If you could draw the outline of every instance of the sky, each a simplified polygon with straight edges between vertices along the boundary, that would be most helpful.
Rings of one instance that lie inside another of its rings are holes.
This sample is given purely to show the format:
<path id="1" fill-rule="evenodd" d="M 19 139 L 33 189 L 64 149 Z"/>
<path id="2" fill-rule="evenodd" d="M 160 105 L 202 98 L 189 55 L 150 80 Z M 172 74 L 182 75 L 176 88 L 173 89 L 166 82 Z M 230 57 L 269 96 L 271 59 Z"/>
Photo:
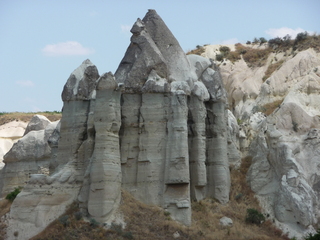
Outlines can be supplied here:
<path id="1" fill-rule="evenodd" d="M 0 112 L 16 112 L 61 111 L 63 104 L 61 97 L 63 87 L 71 73 L 86 59 L 90 59 L 98 68 L 100 75 L 106 72 L 115 72 L 129 45 L 131 35 L 130 30 L 137 18 L 143 18 L 149 9 L 155 9 L 177 39 L 184 51 L 192 50 L 198 45 L 244 43 L 249 40 L 262 37 L 269 39 L 288 34 L 294 37 L 297 33 L 306 31 L 320 34 L 320 0 L 269 0 L 265 1 L 251 0 L 169 0 L 111 0 L 0 0 Z"/>

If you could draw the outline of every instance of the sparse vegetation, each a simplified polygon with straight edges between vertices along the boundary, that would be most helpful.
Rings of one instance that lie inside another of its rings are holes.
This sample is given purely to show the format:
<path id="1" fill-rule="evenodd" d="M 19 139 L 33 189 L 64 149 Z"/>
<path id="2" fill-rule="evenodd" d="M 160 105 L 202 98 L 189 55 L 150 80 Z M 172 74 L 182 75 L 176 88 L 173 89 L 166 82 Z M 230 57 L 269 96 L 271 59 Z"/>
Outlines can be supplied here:
<path id="1" fill-rule="evenodd" d="M 5 112 L 1 112 L 0 115 L 0 125 L 2 125 L 12 121 L 18 121 L 29 122 L 33 116 L 37 114 L 42 115 L 43 115 L 49 119 L 51 121 L 56 121 L 62 118 L 62 113 L 58 111 L 52 111 L 54 112 L 46 111 L 44 112 L 30 112 L 26 113 L 22 112 L 9 112 L 11 113 Z"/>
<path id="2" fill-rule="evenodd" d="M 18 187 L 13 190 L 13 191 L 6 195 L 6 199 L 12 202 L 13 202 L 13 201 L 16 197 L 21 191 L 22 187 Z"/>
<path id="3" fill-rule="evenodd" d="M 253 224 L 259 225 L 263 223 L 265 220 L 265 218 L 263 214 L 256 209 L 252 208 L 248 208 L 250 209 L 247 209 L 247 213 L 245 221 L 248 223 Z"/>
<path id="4" fill-rule="evenodd" d="M 278 108 L 282 104 L 283 100 L 282 98 L 281 100 L 277 100 L 273 102 L 266 104 L 262 106 L 263 113 L 268 116 L 269 115 L 274 112 L 274 110 Z"/>
<path id="5" fill-rule="evenodd" d="M 2 216 L 6 214 L 10 211 L 10 208 L 12 204 L 12 202 L 6 199 L 2 199 L 4 200 L 0 200 L 0 240 L 4 240 L 4 239 L 6 232 L 6 223 L 2 220 L 1 219 Z"/>
<path id="6" fill-rule="evenodd" d="M 294 131 L 297 132 L 298 132 L 298 123 L 293 120 L 292 121 L 292 126 Z"/>
<path id="7" fill-rule="evenodd" d="M 262 80 L 264 81 L 270 77 L 273 72 L 279 69 L 280 69 L 280 68 L 282 65 L 284 61 L 285 60 L 282 60 L 278 61 L 275 63 L 269 65 Z"/>
<path id="8" fill-rule="evenodd" d="M 251 163 L 251 157 L 243 158 L 240 169 L 231 169 L 232 185 L 230 196 L 230 202 L 226 204 L 220 204 L 216 200 L 208 198 L 197 202 L 192 203 L 193 214 L 192 215 L 192 226 L 188 227 L 182 225 L 168 218 L 170 214 L 159 207 L 147 205 L 138 201 L 128 193 L 124 191 L 122 193 L 122 203 L 120 209 L 123 214 L 126 225 L 125 229 L 121 224 L 113 223 L 107 228 L 100 225 L 95 227 L 82 219 L 77 220 L 74 213 L 79 212 L 77 204 L 73 204 L 63 216 L 68 216 L 68 223 L 66 226 L 58 220 L 54 221 L 50 226 L 31 240 L 50 239 L 54 240 L 67 239 L 80 239 L 85 240 L 98 239 L 117 239 L 121 240 L 132 239 L 139 239 L 143 240 L 156 239 L 173 239 L 173 233 L 178 232 L 181 240 L 194 239 L 212 239 L 239 240 L 243 239 L 268 240 L 278 240 L 283 239 L 288 240 L 287 236 L 282 236 L 282 232 L 273 226 L 269 220 L 259 225 L 246 223 L 245 218 L 248 207 L 260 210 L 258 202 L 250 188 L 247 184 L 245 179 L 245 175 Z M 224 216 L 230 217 L 233 221 L 233 226 L 229 228 L 224 228 L 219 225 L 219 219 Z"/>
<path id="9" fill-rule="evenodd" d="M 309 233 L 307 237 L 306 236 L 305 240 L 320 240 L 320 228 L 315 235 L 314 233 L 314 235 Z"/>
<path id="10" fill-rule="evenodd" d="M 192 50 L 187 52 L 186 55 L 193 54 L 200 55 L 205 52 L 205 48 L 202 46 L 198 45 L 197 44 L 196 49 Z"/>
<path id="11" fill-rule="evenodd" d="M 312 47 L 315 51 L 320 52 L 320 35 L 314 34 L 310 36 L 307 32 L 299 33 L 295 39 L 291 39 L 291 35 L 287 35 L 282 38 L 278 37 L 271 39 L 267 41 L 264 37 L 254 38 L 252 42 L 247 40 L 246 44 L 257 44 L 261 45 L 265 43 L 268 43 L 266 47 L 259 48 L 255 48 L 244 46 L 240 43 L 236 44 L 236 51 L 230 51 L 230 48 L 224 46 L 220 47 L 220 54 L 216 54 L 216 61 L 222 61 L 225 59 L 235 62 L 243 57 L 249 67 L 259 67 L 265 64 L 268 57 L 271 52 L 281 52 L 287 51 L 291 49 L 293 56 L 298 51 L 305 50 Z M 198 45 L 196 49 L 188 52 L 187 54 L 196 54 L 201 55 L 205 51 L 204 47 Z"/>

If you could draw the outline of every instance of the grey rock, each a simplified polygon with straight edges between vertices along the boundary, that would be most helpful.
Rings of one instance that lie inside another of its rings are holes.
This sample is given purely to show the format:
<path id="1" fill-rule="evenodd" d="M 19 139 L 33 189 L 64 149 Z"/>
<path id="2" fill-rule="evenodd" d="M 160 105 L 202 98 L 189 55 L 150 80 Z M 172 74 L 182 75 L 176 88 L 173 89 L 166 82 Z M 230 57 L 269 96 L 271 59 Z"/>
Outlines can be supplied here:
<path id="1" fill-rule="evenodd" d="M 28 124 L 24 134 L 25 136 L 28 132 L 32 131 L 43 130 L 50 122 L 45 116 L 39 115 L 34 115 Z"/>
<path id="2" fill-rule="evenodd" d="M 233 222 L 232 219 L 231 219 L 227 217 L 222 217 L 219 221 L 220 225 L 224 227 L 231 227 L 233 226 Z"/>
<path id="3" fill-rule="evenodd" d="M 186 56 L 179 44 L 157 13 L 150 9 L 143 20 L 137 19 L 131 30 L 132 34 L 131 43 L 114 76 L 110 73 L 103 74 L 100 78 L 96 67 L 87 59 L 70 76 L 65 85 L 62 94 L 63 105 L 62 118 L 54 127 L 48 127 L 44 130 L 30 131 L 25 137 L 34 134 L 41 135 L 45 142 L 39 147 L 39 156 L 26 155 L 25 146 L 19 147 L 21 151 L 7 156 L 7 162 L 21 162 L 25 164 L 31 159 L 48 159 L 39 165 L 50 169 L 48 173 L 29 171 L 32 175 L 23 180 L 28 182 L 13 207 L 11 224 L 22 230 L 29 226 L 27 236 L 40 231 L 52 220 L 62 213 L 66 206 L 77 198 L 82 212 L 100 222 L 112 222 L 121 200 L 121 189 L 128 191 L 137 199 L 145 203 L 158 205 L 170 212 L 172 218 L 186 225 L 191 225 L 191 199 L 200 200 L 210 196 L 223 203 L 229 202 L 230 178 L 228 155 L 228 144 L 237 132 L 234 121 L 228 126 L 228 119 L 226 95 L 219 73 L 210 68 L 212 64 L 209 60 L 196 56 Z M 55 196 L 49 201 L 48 192 Z M 10 171 L 15 172 L 17 168 L 9 167 Z M 31 204 L 20 205 L 24 201 Z M 33 193 L 37 194 L 36 198 L 32 198 Z M 12 179 L 18 179 L 15 174 Z M 15 231 L 13 227 L 8 232 Z M 24 213 L 19 216 L 19 211 Z"/>
<path id="4" fill-rule="evenodd" d="M 86 59 L 78 68 L 72 72 L 65 85 L 61 96 L 63 101 L 80 100 L 89 100 L 89 98 L 91 93 L 95 88 L 95 83 L 98 78 L 99 78 L 99 74 L 97 69 L 95 65 L 93 65 L 89 59 Z"/>

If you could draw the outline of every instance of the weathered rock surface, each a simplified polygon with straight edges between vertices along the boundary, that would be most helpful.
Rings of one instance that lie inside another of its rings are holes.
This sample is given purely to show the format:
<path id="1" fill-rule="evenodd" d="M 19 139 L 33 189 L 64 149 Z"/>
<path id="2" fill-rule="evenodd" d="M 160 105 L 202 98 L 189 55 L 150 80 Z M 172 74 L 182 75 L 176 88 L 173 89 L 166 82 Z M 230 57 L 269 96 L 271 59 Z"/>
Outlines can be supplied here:
<path id="1" fill-rule="evenodd" d="M 39 117 L 35 123 L 21 141 L 15 145 L 5 158 L 6 165 L 2 178 L 2 194 L 23 182 L 27 183 L 12 205 L 9 218 L 8 239 L 15 231 L 24 232 L 17 238 L 26 239 L 37 233 L 63 212 L 70 203 L 77 200 L 83 213 L 89 218 L 93 218 L 101 222 L 110 222 L 120 202 L 121 188 L 125 189 L 138 199 L 148 204 L 156 204 L 170 212 L 172 218 L 186 225 L 191 225 L 191 199 L 200 200 L 206 197 L 212 197 L 223 203 L 229 201 L 230 181 L 228 149 L 232 152 L 230 158 L 232 162 L 237 161 L 237 145 L 234 139 L 238 135 L 237 122 L 232 118 L 228 123 L 227 98 L 220 75 L 210 60 L 197 56 L 186 56 L 175 38 L 155 10 L 150 10 L 142 20 L 138 19 L 132 28 L 131 43 L 114 76 L 109 72 L 100 76 L 95 66 L 87 59 L 70 76 L 62 91 L 63 108 L 61 122 L 49 123 L 43 130 L 40 125 L 45 122 Z M 18 172 L 14 166 L 24 166 L 23 177 L 17 176 Z M 50 171 L 40 174 L 35 170 L 40 166 Z"/>
<path id="2" fill-rule="evenodd" d="M 4 196 L 10 192 L 16 187 L 20 186 L 24 186 L 28 180 L 31 174 L 38 173 L 42 173 L 49 174 L 49 165 L 51 154 L 51 149 L 48 143 L 48 139 L 58 125 L 58 121 L 52 123 L 48 120 L 46 120 L 50 122 L 44 129 L 29 132 L 25 135 L 17 142 L 13 146 L 6 154 L 4 158 L 5 167 L 1 170 L 0 179 L 0 188 L 1 196 Z M 31 121 L 31 125 L 33 125 L 33 121 Z M 41 116 L 42 118 L 46 117 Z"/>
<path id="3" fill-rule="evenodd" d="M 27 126 L 27 123 L 20 121 L 13 121 L 8 123 L 7 123 L 0 126 L 0 170 L 4 167 L 3 158 L 4 155 L 10 150 L 14 143 L 18 141 L 24 134 L 25 130 Z"/>
<path id="4" fill-rule="evenodd" d="M 320 125 L 320 98 L 319 90 L 320 82 L 320 54 L 312 49 L 308 49 L 293 55 L 284 52 L 270 54 L 266 65 L 255 68 L 249 68 L 243 59 L 234 63 L 227 61 L 220 65 L 221 73 L 228 95 L 229 103 L 234 114 L 241 124 L 239 131 L 239 146 L 244 156 L 252 156 L 252 164 L 248 172 L 247 179 L 252 189 L 256 194 L 266 213 L 275 219 L 277 225 L 292 237 L 301 237 L 306 232 L 318 227 L 320 210 L 319 201 L 319 178 L 320 172 L 318 167 L 320 158 L 318 151 Z M 269 65 L 278 61 L 284 61 L 272 74 L 268 79 L 262 81 L 265 72 Z M 273 114 L 267 116 L 260 112 L 269 108 L 274 108 Z M 209 56 L 211 49 L 204 54 Z"/>
<path id="5" fill-rule="evenodd" d="M 222 217 L 219 221 L 220 225 L 223 227 L 231 227 L 233 226 L 233 222 L 232 219 L 231 219 L 227 217 Z"/>

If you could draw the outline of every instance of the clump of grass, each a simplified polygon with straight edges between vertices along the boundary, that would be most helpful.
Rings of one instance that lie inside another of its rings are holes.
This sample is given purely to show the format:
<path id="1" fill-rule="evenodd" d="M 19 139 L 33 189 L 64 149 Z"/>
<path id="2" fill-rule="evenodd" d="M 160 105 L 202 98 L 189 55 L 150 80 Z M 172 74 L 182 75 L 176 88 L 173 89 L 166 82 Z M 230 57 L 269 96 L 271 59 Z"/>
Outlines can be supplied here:
<path id="1" fill-rule="evenodd" d="M 270 77 L 273 72 L 279 69 L 280 69 L 280 68 L 282 65 L 284 61 L 285 60 L 282 60 L 278 61 L 275 63 L 269 65 L 267 69 L 263 78 L 261 79 L 264 81 Z"/>
<path id="2" fill-rule="evenodd" d="M 263 111 L 262 111 L 264 114 L 268 116 L 272 113 L 273 113 L 275 109 L 279 108 L 283 101 L 283 99 L 279 100 L 277 100 L 273 102 L 266 104 L 262 106 Z"/>
<path id="3" fill-rule="evenodd" d="M 187 52 L 186 55 L 194 54 L 196 55 L 200 55 L 205 52 L 205 48 L 202 46 L 198 45 L 195 47 L 197 48 Z"/>

